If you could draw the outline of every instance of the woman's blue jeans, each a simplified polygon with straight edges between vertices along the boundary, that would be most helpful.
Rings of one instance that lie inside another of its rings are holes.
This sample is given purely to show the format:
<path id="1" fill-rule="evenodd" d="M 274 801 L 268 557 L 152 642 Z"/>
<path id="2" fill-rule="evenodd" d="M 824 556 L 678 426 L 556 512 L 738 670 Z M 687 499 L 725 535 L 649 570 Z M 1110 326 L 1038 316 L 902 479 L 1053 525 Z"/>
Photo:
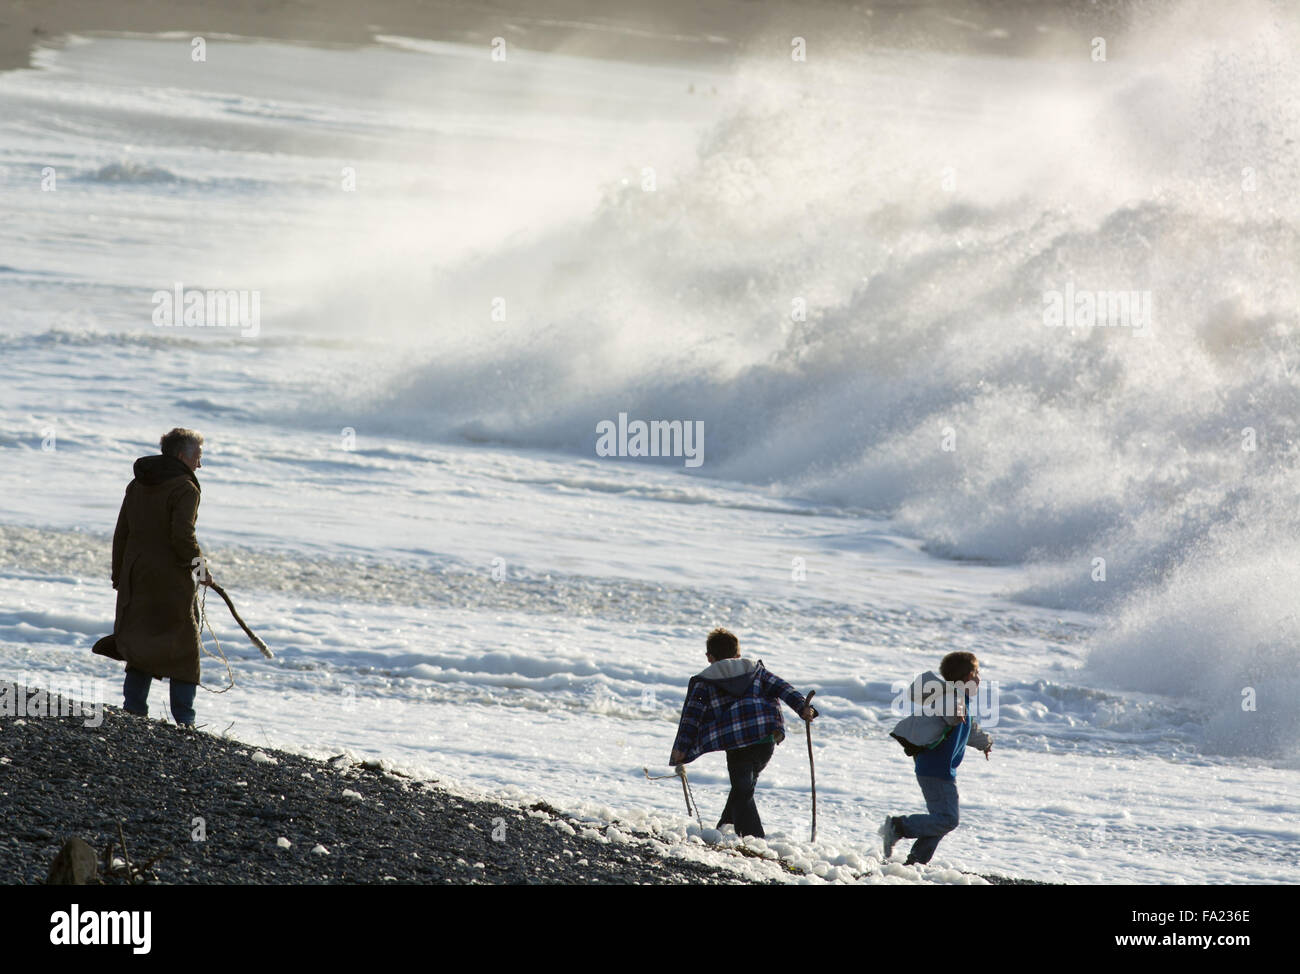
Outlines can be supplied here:
<path id="1" fill-rule="evenodd" d="M 144 716 L 148 715 L 147 700 L 153 678 L 150 674 L 128 667 L 126 671 L 124 683 L 124 709 L 133 714 Z M 194 702 L 197 688 L 197 684 L 170 679 L 170 701 L 173 717 L 179 725 L 194 725 L 195 719 Z"/>

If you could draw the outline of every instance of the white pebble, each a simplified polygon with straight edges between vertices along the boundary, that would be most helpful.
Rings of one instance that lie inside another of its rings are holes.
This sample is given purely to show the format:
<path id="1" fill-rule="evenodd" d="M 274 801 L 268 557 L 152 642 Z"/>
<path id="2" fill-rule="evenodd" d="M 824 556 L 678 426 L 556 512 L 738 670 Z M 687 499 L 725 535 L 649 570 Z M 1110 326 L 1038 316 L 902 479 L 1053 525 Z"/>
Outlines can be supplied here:
<path id="1" fill-rule="evenodd" d="M 319 855 L 329 855 L 329 851 L 323 844 L 316 844 L 311 851 L 311 853 Z"/>
<path id="2" fill-rule="evenodd" d="M 279 848 L 286 849 L 290 848 L 292 844 L 286 837 L 281 837 L 277 839 L 277 845 Z"/>

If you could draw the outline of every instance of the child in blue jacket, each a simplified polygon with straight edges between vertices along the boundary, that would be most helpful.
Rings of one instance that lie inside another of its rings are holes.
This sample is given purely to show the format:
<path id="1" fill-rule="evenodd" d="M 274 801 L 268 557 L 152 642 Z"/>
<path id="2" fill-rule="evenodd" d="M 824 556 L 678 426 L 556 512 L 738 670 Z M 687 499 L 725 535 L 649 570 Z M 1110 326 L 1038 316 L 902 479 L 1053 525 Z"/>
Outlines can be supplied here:
<path id="1" fill-rule="evenodd" d="M 940 673 L 926 672 L 913 683 L 914 703 L 920 703 L 922 695 L 930 692 L 941 702 L 939 713 L 909 716 L 899 723 L 891 735 L 901 743 L 915 762 L 915 772 L 927 809 L 925 815 L 889 816 L 879 830 L 885 859 L 889 858 L 896 843 L 903 838 L 916 838 L 904 865 L 926 864 L 930 861 L 942 837 L 957 828 L 959 820 L 959 797 L 956 782 L 956 769 L 961 763 L 967 746 L 983 752 L 987 760 L 993 744 L 992 738 L 984 732 L 969 711 L 969 695 L 980 683 L 979 661 L 972 652 L 952 652 L 941 660 Z"/>
<path id="2" fill-rule="evenodd" d="M 757 779 L 773 755 L 774 746 L 784 739 L 784 725 L 778 697 L 806 720 L 813 720 L 818 714 L 793 687 L 767 670 L 762 663 L 740 657 L 738 638 L 726 629 L 718 628 L 709 633 L 706 642 L 706 657 L 711 665 L 691 679 L 670 758 L 672 766 L 688 763 L 705 752 L 726 750 L 731 790 L 717 827 L 732 823 L 738 836 L 765 836 L 754 798 Z"/>

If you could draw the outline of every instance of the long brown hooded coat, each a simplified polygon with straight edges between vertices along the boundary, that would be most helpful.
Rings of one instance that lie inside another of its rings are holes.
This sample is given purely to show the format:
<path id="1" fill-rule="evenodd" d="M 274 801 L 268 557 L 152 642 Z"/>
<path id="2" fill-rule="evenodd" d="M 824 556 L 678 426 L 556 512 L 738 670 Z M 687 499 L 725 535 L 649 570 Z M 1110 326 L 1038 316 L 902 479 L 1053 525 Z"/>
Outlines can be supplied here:
<path id="1" fill-rule="evenodd" d="M 194 533 L 201 488 L 192 471 L 178 458 L 162 455 L 139 458 L 134 465 L 135 479 L 128 485 L 115 529 L 112 558 L 112 583 L 117 592 L 115 631 L 116 652 L 130 667 L 156 676 L 197 684 L 200 678 L 200 630 L 194 607 L 194 559 L 202 555 Z"/>

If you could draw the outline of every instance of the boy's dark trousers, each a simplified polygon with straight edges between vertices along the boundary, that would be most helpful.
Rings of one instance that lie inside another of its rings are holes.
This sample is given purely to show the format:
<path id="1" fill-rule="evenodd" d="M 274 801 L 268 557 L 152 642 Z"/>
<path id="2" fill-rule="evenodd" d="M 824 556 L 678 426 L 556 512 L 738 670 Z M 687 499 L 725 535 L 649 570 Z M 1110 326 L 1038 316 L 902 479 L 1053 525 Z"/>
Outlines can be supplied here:
<path id="1" fill-rule="evenodd" d="M 717 825 L 719 829 L 726 824 L 733 824 L 737 835 L 763 838 L 765 835 L 754 799 L 754 793 L 758 777 L 770 760 L 774 751 L 774 743 L 770 741 L 726 751 L 731 790 L 725 807 Z"/>

